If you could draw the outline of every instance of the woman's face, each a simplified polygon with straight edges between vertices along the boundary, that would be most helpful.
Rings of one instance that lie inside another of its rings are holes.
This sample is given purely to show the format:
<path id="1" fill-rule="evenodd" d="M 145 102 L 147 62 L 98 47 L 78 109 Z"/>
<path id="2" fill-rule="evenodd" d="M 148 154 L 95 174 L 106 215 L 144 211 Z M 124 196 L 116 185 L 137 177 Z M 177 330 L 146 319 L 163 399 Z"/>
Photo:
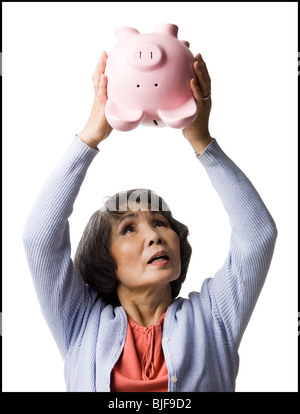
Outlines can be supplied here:
<path id="1" fill-rule="evenodd" d="M 131 290 L 157 287 L 168 284 L 179 277 L 181 272 L 180 241 L 176 232 L 172 230 L 168 221 L 159 211 L 132 211 L 128 210 L 119 220 L 113 220 L 111 238 L 111 253 L 117 264 L 117 275 L 122 286 Z"/>

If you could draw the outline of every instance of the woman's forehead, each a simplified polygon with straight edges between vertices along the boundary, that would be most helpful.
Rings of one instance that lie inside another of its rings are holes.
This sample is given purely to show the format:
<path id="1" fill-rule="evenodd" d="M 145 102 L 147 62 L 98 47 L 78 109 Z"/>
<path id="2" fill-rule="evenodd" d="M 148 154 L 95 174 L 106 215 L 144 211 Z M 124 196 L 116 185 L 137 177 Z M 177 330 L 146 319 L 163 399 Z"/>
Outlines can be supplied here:
<path id="1" fill-rule="evenodd" d="M 154 216 L 159 215 L 164 217 L 163 213 L 161 211 L 143 210 L 140 209 L 138 210 L 137 211 L 128 209 L 124 214 L 122 214 L 118 220 L 119 223 L 127 218 L 133 218 L 133 219 L 141 217 L 150 218 Z"/>
<path id="2" fill-rule="evenodd" d="M 141 210 L 136 211 L 132 210 L 127 210 L 126 212 L 118 217 L 114 217 L 113 223 L 112 223 L 114 227 L 120 227 L 123 221 L 128 220 L 134 220 L 143 219 L 150 220 L 157 216 L 162 217 L 160 218 L 165 218 L 164 214 L 160 211 L 153 211 L 149 210 L 145 211 Z"/>

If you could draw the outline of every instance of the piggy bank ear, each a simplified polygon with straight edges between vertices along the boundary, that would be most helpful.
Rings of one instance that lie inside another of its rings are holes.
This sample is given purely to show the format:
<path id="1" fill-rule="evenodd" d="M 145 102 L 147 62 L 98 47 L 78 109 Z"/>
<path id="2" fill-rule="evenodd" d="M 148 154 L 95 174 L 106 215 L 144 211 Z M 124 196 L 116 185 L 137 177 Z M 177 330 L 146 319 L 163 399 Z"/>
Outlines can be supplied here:
<path id="1" fill-rule="evenodd" d="M 197 113 L 197 106 L 195 100 L 192 95 L 191 98 L 183 105 L 177 108 L 169 110 L 159 110 L 158 113 L 161 119 L 167 126 L 175 128 L 184 128 L 190 125 L 196 119 Z"/>
<path id="2" fill-rule="evenodd" d="M 105 108 L 105 114 L 108 122 L 112 128 L 122 131 L 128 131 L 133 129 L 137 127 L 140 123 L 143 117 L 143 111 L 137 110 L 131 110 L 127 108 L 119 106 L 114 100 L 108 98 Z"/>
<path id="3" fill-rule="evenodd" d="M 119 41 L 129 36 L 135 35 L 141 33 L 139 31 L 133 28 L 129 27 L 119 27 L 115 29 L 114 32 L 117 39 Z"/>

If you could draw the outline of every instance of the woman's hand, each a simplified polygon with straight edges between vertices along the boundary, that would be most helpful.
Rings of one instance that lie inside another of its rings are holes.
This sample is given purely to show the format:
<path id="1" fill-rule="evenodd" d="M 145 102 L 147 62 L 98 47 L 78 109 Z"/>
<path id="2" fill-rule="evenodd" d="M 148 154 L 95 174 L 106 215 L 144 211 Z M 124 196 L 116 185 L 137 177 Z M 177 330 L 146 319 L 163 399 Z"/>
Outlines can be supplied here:
<path id="1" fill-rule="evenodd" d="M 202 58 L 199 52 L 196 56 L 196 60 L 194 63 L 194 71 L 197 77 L 192 79 L 190 85 L 197 104 L 198 112 L 196 120 L 189 126 L 182 130 L 184 136 L 190 143 L 197 154 L 203 153 L 206 147 L 213 139 L 210 135 L 209 130 L 209 117 L 211 109 L 211 99 L 210 95 L 211 91 L 211 80 L 205 63 Z"/>
<path id="2" fill-rule="evenodd" d="M 107 53 L 103 52 L 98 62 L 92 77 L 94 88 L 94 100 L 90 116 L 84 129 L 78 134 L 79 138 L 89 146 L 96 149 L 99 143 L 108 137 L 112 130 L 112 127 L 108 123 L 105 116 L 105 106 L 107 99 L 107 78 L 104 73 L 106 65 Z"/>

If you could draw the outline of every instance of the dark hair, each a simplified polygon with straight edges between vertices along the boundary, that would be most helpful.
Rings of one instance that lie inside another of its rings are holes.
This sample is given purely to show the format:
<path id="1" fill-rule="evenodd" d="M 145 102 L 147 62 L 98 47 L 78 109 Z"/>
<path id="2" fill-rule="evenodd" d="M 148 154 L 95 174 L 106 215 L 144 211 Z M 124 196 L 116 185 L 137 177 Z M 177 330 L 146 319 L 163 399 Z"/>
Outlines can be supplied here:
<path id="1" fill-rule="evenodd" d="M 153 191 L 146 189 L 136 189 L 132 190 L 120 192 L 106 199 L 104 207 L 96 211 L 91 217 L 83 233 L 76 252 L 74 260 L 74 264 L 86 283 L 98 292 L 106 302 L 118 307 L 120 304 L 117 293 L 118 278 L 116 274 L 117 268 L 117 264 L 110 252 L 111 221 L 113 217 L 119 217 L 129 209 L 134 209 L 138 204 L 141 209 L 146 205 L 151 207 L 151 210 L 160 211 L 167 219 L 171 227 L 177 234 L 180 240 L 181 272 L 177 280 L 171 281 L 171 288 L 172 298 L 176 298 L 186 277 L 192 251 L 188 238 L 189 233 L 188 227 L 175 219 L 174 218 L 167 204 Z"/>

